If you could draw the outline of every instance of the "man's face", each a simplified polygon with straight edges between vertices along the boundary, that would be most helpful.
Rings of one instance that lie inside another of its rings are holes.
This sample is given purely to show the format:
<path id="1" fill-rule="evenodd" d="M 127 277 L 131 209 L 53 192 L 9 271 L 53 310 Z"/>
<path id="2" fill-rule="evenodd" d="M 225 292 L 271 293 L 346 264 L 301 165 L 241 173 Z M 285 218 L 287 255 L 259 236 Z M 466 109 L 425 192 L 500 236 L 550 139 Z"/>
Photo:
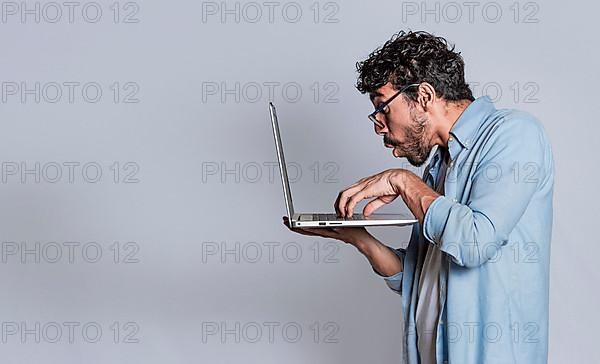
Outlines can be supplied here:
<path id="1" fill-rule="evenodd" d="M 378 135 L 382 135 L 384 145 L 389 148 L 393 148 L 393 155 L 398 158 L 405 157 L 414 166 L 419 167 L 425 163 L 433 147 L 428 144 L 431 137 L 430 132 L 431 125 L 427 115 L 416 102 L 412 107 L 404 98 L 402 93 L 396 97 L 384 110 L 376 115 L 376 118 L 385 126 L 381 127 L 375 125 L 375 131 Z M 397 92 L 389 82 L 377 90 L 371 95 L 373 104 L 376 108 L 393 96 Z"/>

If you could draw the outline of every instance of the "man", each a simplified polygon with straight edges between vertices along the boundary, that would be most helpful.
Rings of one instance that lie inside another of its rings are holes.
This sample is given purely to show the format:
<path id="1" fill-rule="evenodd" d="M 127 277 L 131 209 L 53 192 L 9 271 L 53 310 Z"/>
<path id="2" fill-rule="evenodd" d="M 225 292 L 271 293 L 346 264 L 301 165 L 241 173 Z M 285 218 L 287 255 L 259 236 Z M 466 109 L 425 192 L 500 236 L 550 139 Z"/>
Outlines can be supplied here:
<path id="1" fill-rule="evenodd" d="M 369 260 L 375 272 L 382 276 L 390 288 L 401 295 L 405 330 L 403 346 L 404 363 L 542 363 L 547 362 L 549 274 L 554 164 L 548 138 L 541 124 L 529 114 L 514 110 L 497 110 L 487 96 L 475 99 L 464 79 L 464 61 L 444 39 L 425 32 L 400 32 L 356 66 L 359 73 L 357 87 L 360 92 L 369 94 L 375 110 L 369 117 L 375 124 L 375 131 L 396 157 L 405 157 L 414 167 L 423 165 L 437 146 L 422 179 L 407 169 L 391 169 L 362 179 L 342 191 L 334 204 L 339 216 L 350 217 L 357 203 L 364 199 L 371 199 L 362 212 L 368 216 L 384 204 L 389 204 L 399 196 L 418 220 L 406 249 L 393 249 L 381 243 L 363 228 L 292 229 L 298 233 L 337 239 L 353 245 Z"/>

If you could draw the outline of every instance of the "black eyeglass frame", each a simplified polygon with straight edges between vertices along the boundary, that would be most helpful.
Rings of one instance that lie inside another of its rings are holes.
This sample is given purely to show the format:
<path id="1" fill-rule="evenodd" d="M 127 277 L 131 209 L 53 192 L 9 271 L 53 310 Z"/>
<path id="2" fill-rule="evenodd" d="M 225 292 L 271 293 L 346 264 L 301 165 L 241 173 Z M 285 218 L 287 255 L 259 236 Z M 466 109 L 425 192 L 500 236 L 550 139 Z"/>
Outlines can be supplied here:
<path id="1" fill-rule="evenodd" d="M 393 95 L 387 100 L 381 104 L 370 114 L 368 116 L 369 120 L 370 120 L 378 126 L 382 128 L 385 126 L 378 120 L 377 121 L 376 115 L 381 112 L 399 95 L 408 89 L 408 88 L 418 86 L 421 84 L 419 83 L 414 83 L 402 87 Z"/>

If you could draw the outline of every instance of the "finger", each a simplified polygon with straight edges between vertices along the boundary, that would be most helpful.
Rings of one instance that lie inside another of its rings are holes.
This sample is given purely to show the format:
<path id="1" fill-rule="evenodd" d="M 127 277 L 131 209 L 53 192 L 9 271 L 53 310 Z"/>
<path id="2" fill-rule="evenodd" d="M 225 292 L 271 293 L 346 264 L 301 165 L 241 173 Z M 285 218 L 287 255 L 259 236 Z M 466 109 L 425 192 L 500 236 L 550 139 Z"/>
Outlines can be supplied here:
<path id="1" fill-rule="evenodd" d="M 283 225 L 288 229 L 292 231 L 294 231 L 292 227 L 291 227 L 287 221 L 283 221 Z"/>
<path id="2" fill-rule="evenodd" d="M 346 187 L 339 192 L 337 197 L 334 203 L 334 208 L 338 216 L 343 216 L 342 214 L 342 210 L 340 207 L 340 202 L 341 202 L 344 195 L 344 193 L 350 189 L 356 187 L 359 182 L 358 182 Z"/>
<path id="3" fill-rule="evenodd" d="M 338 198 L 337 206 L 336 211 L 339 211 L 342 217 L 346 216 L 347 212 L 347 204 L 350 198 L 365 187 L 364 184 L 369 182 L 367 181 L 362 182 L 362 183 L 349 188 L 341 192 Z"/>
<path id="4" fill-rule="evenodd" d="M 363 210 L 363 214 L 364 216 L 368 216 L 370 215 L 379 208 L 384 205 L 387 204 L 391 203 L 397 196 L 389 195 L 385 195 L 387 196 L 381 196 L 371 201 L 365 206 Z"/>
<path id="5" fill-rule="evenodd" d="M 348 201 L 345 207 L 345 212 L 347 217 L 352 217 L 355 206 L 362 200 L 366 198 L 372 197 L 369 193 L 369 188 L 368 186 L 361 190 L 359 191 L 352 196 Z"/>
<path id="6" fill-rule="evenodd" d="M 360 179 L 356 182 L 348 186 L 341 190 L 341 191 L 338 195 L 334 203 L 334 208 L 338 216 L 342 216 L 342 209 L 340 209 L 340 202 L 344 193 L 349 190 L 355 188 L 364 183 L 371 178 L 372 178 L 372 176 L 368 176 Z"/>
<path id="7" fill-rule="evenodd" d="M 287 216 L 283 216 L 283 221 L 284 225 L 285 225 L 289 228 L 291 228 L 291 223 L 290 225 L 289 218 Z"/>

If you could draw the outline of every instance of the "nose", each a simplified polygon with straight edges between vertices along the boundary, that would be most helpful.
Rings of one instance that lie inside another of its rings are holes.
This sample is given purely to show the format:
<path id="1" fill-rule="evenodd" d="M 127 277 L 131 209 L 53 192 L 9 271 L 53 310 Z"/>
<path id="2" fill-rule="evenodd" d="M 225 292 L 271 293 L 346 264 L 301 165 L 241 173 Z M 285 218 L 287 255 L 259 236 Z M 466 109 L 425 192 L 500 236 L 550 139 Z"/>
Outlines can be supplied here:
<path id="1" fill-rule="evenodd" d="M 387 133 L 388 132 L 386 124 L 379 121 L 382 126 L 380 126 L 374 123 L 374 130 L 377 135 L 381 136 Z"/>

